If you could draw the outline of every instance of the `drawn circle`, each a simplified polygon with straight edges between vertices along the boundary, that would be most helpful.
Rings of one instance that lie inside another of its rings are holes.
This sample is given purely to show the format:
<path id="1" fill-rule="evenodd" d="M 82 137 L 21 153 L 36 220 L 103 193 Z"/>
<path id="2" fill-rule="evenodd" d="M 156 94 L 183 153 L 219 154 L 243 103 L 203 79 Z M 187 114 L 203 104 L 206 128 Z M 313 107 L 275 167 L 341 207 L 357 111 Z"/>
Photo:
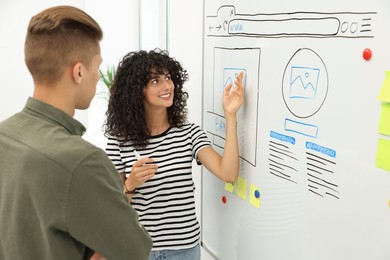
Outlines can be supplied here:
<path id="1" fill-rule="evenodd" d="M 320 56 L 312 50 L 307 48 L 297 49 L 287 64 L 283 75 L 282 88 L 282 95 L 286 106 L 293 115 L 299 118 L 307 118 L 312 116 L 318 112 L 325 101 L 328 90 L 328 75 L 326 67 Z"/>
<path id="2" fill-rule="evenodd" d="M 340 28 L 341 28 L 341 32 L 345 33 L 347 30 L 349 26 L 348 22 L 343 22 Z"/>
<path id="3" fill-rule="evenodd" d="M 356 33 L 358 29 L 359 26 L 357 22 L 353 22 L 352 24 L 351 22 L 350 31 L 352 33 Z"/>

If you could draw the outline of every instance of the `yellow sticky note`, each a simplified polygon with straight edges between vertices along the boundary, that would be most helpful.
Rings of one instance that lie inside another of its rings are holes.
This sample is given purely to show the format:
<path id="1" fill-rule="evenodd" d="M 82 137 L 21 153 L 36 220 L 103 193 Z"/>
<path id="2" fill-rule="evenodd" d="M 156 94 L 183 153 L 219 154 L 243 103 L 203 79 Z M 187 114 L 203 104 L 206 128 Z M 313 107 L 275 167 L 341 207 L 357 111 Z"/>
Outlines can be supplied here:
<path id="1" fill-rule="evenodd" d="M 379 133 L 390 136 L 390 103 L 382 103 L 382 109 L 380 117 L 379 129 Z"/>
<path id="2" fill-rule="evenodd" d="M 247 181 L 244 179 L 240 177 L 238 177 L 237 186 L 238 186 L 237 191 L 237 195 L 243 199 L 246 200 L 247 188 Z"/>
<path id="3" fill-rule="evenodd" d="M 386 74 L 385 79 L 383 83 L 379 93 L 378 98 L 380 101 L 390 103 L 390 71 L 386 71 Z"/>
<path id="4" fill-rule="evenodd" d="M 235 185 L 234 187 L 234 183 L 228 182 L 226 182 L 225 184 L 225 188 L 224 186 L 225 190 L 226 190 L 231 193 L 233 193 Z"/>
<path id="5" fill-rule="evenodd" d="M 390 140 L 382 139 L 384 138 L 379 138 L 378 143 L 377 153 L 376 158 L 376 166 L 385 170 L 390 171 Z"/>
<path id="6" fill-rule="evenodd" d="M 260 189 L 256 186 L 253 184 L 251 184 L 250 187 L 250 196 L 249 198 L 250 204 L 258 208 L 260 208 Z"/>

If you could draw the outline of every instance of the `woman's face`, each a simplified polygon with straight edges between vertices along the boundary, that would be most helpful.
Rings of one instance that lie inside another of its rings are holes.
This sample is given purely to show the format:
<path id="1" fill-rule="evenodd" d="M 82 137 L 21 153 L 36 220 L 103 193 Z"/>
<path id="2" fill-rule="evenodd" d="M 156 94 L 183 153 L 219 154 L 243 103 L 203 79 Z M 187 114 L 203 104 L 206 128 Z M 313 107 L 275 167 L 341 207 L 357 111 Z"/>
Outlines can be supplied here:
<path id="1" fill-rule="evenodd" d="M 174 90 L 174 84 L 168 71 L 164 71 L 163 75 L 156 74 L 152 70 L 152 78 L 147 84 L 143 90 L 144 98 L 144 103 L 145 109 L 149 108 L 150 109 L 167 108 L 173 105 Z"/>

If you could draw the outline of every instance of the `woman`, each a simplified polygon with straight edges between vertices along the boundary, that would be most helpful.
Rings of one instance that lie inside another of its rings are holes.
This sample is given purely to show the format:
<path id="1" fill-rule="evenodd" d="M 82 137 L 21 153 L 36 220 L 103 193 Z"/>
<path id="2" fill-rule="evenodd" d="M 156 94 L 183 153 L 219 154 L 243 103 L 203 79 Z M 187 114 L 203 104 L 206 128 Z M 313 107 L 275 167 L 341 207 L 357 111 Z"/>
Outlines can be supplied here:
<path id="1" fill-rule="evenodd" d="M 242 84 L 242 72 L 238 75 L 234 87 L 230 84 L 223 91 L 223 106 L 226 123 L 226 137 L 223 157 L 218 154 L 211 146 L 206 134 L 199 126 L 187 122 L 187 101 L 188 95 L 183 88 L 184 82 L 188 79 L 188 75 L 179 62 L 169 56 L 167 52 L 156 49 L 150 52 L 142 51 L 128 53 L 119 64 L 110 93 L 105 132 L 108 137 L 107 153 L 121 175 L 124 182 L 124 192 L 128 194 L 129 200 L 138 213 L 140 223 L 147 229 L 153 240 L 153 250 L 149 259 L 157 259 L 164 256 L 168 259 L 200 259 L 199 241 L 200 237 L 200 227 L 196 218 L 194 196 L 194 184 L 192 178 L 192 160 L 196 159 L 198 164 L 202 164 L 217 177 L 226 182 L 233 182 L 237 179 L 239 170 L 239 161 L 236 125 L 236 113 L 243 103 L 244 91 Z"/>

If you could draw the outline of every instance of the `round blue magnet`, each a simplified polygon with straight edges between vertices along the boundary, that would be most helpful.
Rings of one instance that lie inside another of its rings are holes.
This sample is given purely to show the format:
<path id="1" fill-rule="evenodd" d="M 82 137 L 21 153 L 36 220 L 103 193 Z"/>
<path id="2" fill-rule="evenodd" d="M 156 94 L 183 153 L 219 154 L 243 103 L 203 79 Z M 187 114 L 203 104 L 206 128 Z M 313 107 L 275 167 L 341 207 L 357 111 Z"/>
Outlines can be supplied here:
<path id="1" fill-rule="evenodd" d="M 254 196 L 257 198 L 261 197 L 260 196 L 260 192 L 257 190 L 254 191 Z"/>

